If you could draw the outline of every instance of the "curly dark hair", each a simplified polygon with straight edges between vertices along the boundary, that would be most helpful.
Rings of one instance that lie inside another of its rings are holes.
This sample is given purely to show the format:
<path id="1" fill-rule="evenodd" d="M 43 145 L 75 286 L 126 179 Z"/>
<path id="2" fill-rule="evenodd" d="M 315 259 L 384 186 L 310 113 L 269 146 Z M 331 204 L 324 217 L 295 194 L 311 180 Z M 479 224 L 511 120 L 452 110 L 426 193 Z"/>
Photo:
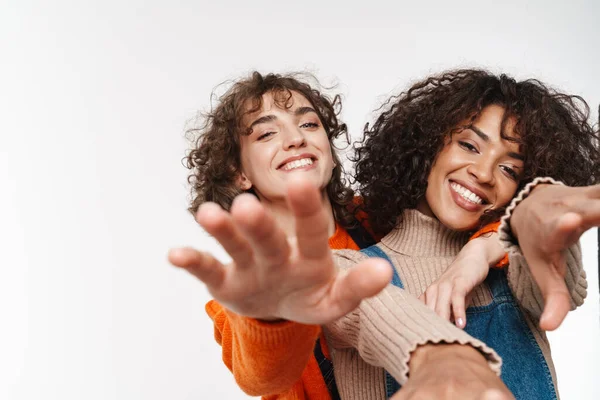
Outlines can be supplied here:
<path id="1" fill-rule="evenodd" d="M 363 140 L 354 148 L 355 179 L 359 193 L 363 198 L 363 209 L 368 214 L 372 229 L 381 234 L 387 233 L 397 224 L 405 209 L 414 208 L 425 195 L 428 177 L 434 160 L 450 137 L 470 125 L 488 105 L 500 105 L 506 109 L 502 126 L 502 138 L 518 142 L 525 156 L 524 171 L 518 190 L 537 176 L 550 176 L 571 186 L 589 185 L 599 181 L 600 165 L 599 134 L 589 125 L 589 107 L 581 97 L 562 94 L 534 79 L 518 81 L 504 74 L 497 76 L 484 70 L 463 69 L 445 72 L 416 83 L 407 91 L 388 99 L 379 110 L 383 110 L 372 126 L 366 125 Z M 504 212 L 504 208 L 483 214 L 481 225 L 497 220 Z M 515 119 L 514 129 L 517 138 L 507 136 L 504 132 L 508 119 Z"/>
<path id="2" fill-rule="evenodd" d="M 244 116 L 259 111 L 262 106 L 262 96 L 266 93 L 272 93 L 276 104 L 283 108 L 291 108 L 293 91 L 305 97 L 315 109 L 329 139 L 330 145 L 335 148 L 333 141 L 342 135 L 348 140 L 347 126 L 338 119 L 341 108 L 341 99 L 338 94 L 332 99 L 301 79 L 314 81 L 313 86 L 321 87 L 316 78 L 308 74 L 297 73 L 284 75 L 271 73 L 263 75 L 255 71 L 249 77 L 235 81 L 225 93 L 218 98 L 216 106 L 206 114 L 199 113 L 193 128 L 187 130 L 187 135 L 193 145 L 183 162 L 191 172 L 187 179 L 191 186 L 191 202 L 188 210 L 194 214 L 201 204 L 208 201 L 216 202 L 228 211 L 235 197 L 243 192 L 235 182 L 241 170 L 240 151 L 240 135 L 246 135 L 251 132 L 243 123 Z M 355 225 L 355 219 L 351 210 L 353 191 L 346 183 L 342 164 L 334 150 L 332 156 L 335 164 L 331 179 L 326 188 L 336 221 L 346 228 Z"/>

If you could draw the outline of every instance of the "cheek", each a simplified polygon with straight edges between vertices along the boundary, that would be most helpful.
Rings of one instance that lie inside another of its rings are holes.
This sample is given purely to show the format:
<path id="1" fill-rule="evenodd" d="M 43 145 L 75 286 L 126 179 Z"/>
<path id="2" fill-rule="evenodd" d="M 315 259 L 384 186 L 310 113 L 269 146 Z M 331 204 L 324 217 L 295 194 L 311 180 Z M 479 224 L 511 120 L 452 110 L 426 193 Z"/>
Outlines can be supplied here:
<path id="1" fill-rule="evenodd" d="M 498 207 L 503 207 L 507 205 L 512 199 L 516 194 L 517 189 L 518 185 L 514 181 L 501 186 L 498 191 Z"/>
<path id="2" fill-rule="evenodd" d="M 329 167 L 333 168 L 333 151 L 326 136 L 324 136 L 326 137 L 318 142 L 320 143 L 316 143 L 317 147 L 322 151 L 322 155 L 321 158 L 324 164 Z"/>

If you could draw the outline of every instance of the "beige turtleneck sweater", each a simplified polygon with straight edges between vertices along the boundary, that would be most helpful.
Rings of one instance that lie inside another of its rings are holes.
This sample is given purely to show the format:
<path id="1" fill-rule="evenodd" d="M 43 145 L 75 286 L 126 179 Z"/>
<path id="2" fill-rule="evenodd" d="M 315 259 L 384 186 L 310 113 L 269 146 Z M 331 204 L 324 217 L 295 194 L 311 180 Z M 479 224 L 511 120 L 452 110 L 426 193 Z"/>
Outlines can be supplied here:
<path id="1" fill-rule="evenodd" d="M 415 210 L 406 210 L 401 223 L 378 244 L 392 261 L 404 285 L 405 290 L 390 285 L 377 296 L 363 301 L 356 310 L 325 327 L 328 342 L 333 351 L 334 370 L 340 395 L 345 400 L 359 399 L 364 400 L 385 399 L 384 374 L 385 369 L 401 384 L 407 381 L 409 354 L 419 345 L 438 342 L 470 344 L 482 352 L 494 370 L 499 374 L 501 362 L 496 354 L 488 347 L 440 317 L 426 307 L 416 298 L 446 270 L 469 239 L 467 234 L 449 230 L 437 220 L 426 216 Z M 541 294 L 532 279 L 523 257 L 515 244 L 505 244 L 509 254 L 508 278 L 510 287 L 523 308 L 528 323 L 542 351 L 550 369 L 556 386 L 555 372 L 546 335 L 537 327 L 543 306 Z M 566 258 L 568 269 L 566 281 L 572 297 L 572 308 L 581 305 L 585 297 L 587 285 L 582 267 L 580 245 L 575 245 L 567 251 Z M 358 251 L 342 250 L 335 253 L 336 261 L 340 268 L 350 268 L 368 257 Z M 472 301 L 474 306 L 488 305 L 491 301 L 490 291 L 485 283 L 475 288 Z M 515 204 L 522 199 L 522 194 L 507 212 L 511 212 Z M 505 231 L 501 236 L 505 241 L 510 239 Z M 499 229 L 506 231 L 506 225 Z"/>

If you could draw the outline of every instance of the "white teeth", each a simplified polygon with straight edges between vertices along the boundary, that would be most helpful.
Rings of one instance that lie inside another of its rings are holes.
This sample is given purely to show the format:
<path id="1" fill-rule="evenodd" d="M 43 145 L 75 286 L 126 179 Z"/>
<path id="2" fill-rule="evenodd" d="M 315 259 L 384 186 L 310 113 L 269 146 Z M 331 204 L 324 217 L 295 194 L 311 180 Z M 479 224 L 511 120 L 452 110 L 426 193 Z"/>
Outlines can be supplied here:
<path id="1" fill-rule="evenodd" d="M 290 162 L 286 164 L 282 167 L 283 170 L 288 171 L 294 169 L 303 167 L 308 165 L 312 165 L 314 161 L 310 158 L 302 158 L 304 159 L 295 160 Z"/>
<path id="2" fill-rule="evenodd" d="M 482 204 L 483 200 L 478 196 L 476 194 L 472 192 L 468 189 L 454 182 L 451 183 L 451 188 L 465 199 L 473 203 L 478 204 Z"/>

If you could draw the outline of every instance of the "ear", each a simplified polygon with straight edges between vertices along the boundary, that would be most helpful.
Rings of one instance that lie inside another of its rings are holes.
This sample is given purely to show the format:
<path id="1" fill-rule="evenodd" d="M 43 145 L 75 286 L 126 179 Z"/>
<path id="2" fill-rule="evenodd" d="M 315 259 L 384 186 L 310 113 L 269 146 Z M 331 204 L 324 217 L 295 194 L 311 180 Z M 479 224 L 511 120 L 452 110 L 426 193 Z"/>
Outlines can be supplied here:
<path id="1" fill-rule="evenodd" d="M 237 184 L 240 189 L 246 191 L 253 187 L 252 183 L 243 172 L 239 172 L 237 179 Z"/>

